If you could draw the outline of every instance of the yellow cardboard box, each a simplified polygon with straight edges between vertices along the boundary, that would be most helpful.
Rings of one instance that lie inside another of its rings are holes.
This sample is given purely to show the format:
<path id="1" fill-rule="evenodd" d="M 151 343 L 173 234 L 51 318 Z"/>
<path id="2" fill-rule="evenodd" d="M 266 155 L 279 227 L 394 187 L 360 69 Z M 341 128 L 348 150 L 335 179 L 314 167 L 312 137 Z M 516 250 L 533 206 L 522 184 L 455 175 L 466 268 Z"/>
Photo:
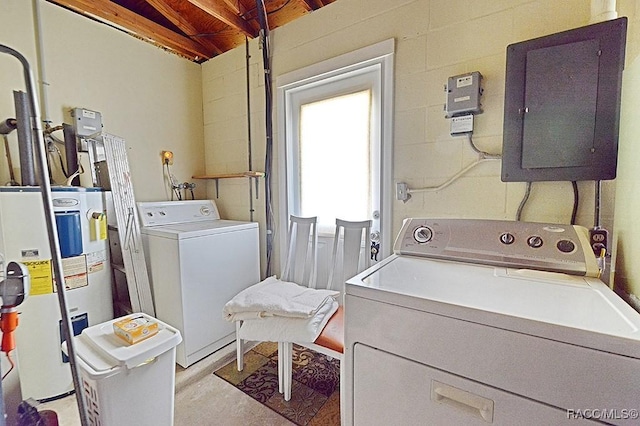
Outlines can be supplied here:
<path id="1" fill-rule="evenodd" d="M 141 316 L 134 316 L 117 321 L 113 323 L 114 333 L 121 338 L 130 344 L 134 344 L 146 339 L 158 333 L 158 323 Z"/>

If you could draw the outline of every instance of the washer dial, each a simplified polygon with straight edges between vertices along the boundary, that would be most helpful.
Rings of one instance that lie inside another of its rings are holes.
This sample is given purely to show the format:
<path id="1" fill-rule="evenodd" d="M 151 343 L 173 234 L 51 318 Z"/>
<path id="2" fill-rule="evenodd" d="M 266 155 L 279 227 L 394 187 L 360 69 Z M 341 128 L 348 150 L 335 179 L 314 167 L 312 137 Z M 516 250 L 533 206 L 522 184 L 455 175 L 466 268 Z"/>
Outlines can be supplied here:
<path id="1" fill-rule="evenodd" d="M 423 226 L 419 226 L 414 230 L 413 235 L 414 238 L 417 243 L 423 244 L 429 242 L 433 237 L 433 232 L 429 227 Z"/>
<path id="2" fill-rule="evenodd" d="M 501 234 L 499 238 L 502 244 L 509 245 L 515 242 L 515 237 L 512 233 L 508 232 L 505 232 Z"/>
<path id="3" fill-rule="evenodd" d="M 556 246 L 558 250 L 564 253 L 572 253 L 576 248 L 575 244 L 572 241 L 564 239 L 559 241 L 558 242 Z"/>
<path id="4" fill-rule="evenodd" d="M 527 240 L 527 244 L 532 248 L 540 248 L 543 244 L 543 239 L 539 236 L 533 235 L 535 236 L 530 236 Z"/>

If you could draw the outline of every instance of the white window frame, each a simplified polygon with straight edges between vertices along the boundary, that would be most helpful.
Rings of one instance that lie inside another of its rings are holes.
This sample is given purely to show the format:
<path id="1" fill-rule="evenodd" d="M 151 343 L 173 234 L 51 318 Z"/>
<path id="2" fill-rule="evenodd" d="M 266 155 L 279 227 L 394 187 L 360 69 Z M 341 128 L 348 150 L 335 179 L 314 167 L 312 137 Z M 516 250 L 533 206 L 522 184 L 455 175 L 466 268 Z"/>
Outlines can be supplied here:
<path id="1" fill-rule="evenodd" d="M 280 235 L 279 241 L 280 253 L 286 253 L 286 231 L 288 227 L 288 217 L 290 213 L 289 205 L 294 205 L 297 193 L 287 186 L 292 178 L 291 174 L 297 171 L 297 160 L 293 154 L 291 136 L 296 134 L 298 123 L 294 123 L 292 110 L 286 110 L 291 98 L 299 90 L 321 85 L 328 80 L 357 79 L 364 75 L 370 79 L 372 69 L 376 71 L 375 93 L 373 97 L 380 96 L 373 104 L 373 120 L 379 120 L 379 129 L 381 164 L 380 181 L 374 184 L 379 185 L 381 197 L 380 203 L 381 209 L 380 225 L 382 234 L 380 252 L 383 258 L 390 255 L 394 238 L 391 234 L 392 224 L 393 176 L 392 172 L 393 96 L 393 60 L 395 44 L 394 39 L 390 39 L 280 76 L 276 79 L 277 95 L 279 158 L 278 166 L 279 184 L 279 222 Z"/>

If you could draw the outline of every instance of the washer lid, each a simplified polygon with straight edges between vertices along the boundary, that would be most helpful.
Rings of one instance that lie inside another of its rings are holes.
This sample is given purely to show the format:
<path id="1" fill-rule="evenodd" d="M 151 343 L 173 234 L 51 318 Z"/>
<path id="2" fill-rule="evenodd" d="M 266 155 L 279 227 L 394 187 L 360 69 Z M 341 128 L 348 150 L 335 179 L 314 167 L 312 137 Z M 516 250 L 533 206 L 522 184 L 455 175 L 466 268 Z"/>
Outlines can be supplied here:
<path id="1" fill-rule="evenodd" d="M 512 269 L 450 261 L 398 255 L 394 255 L 346 282 L 346 293 L 371 299 L 492 326 L 614 353 L 640 358 L 640 315 L 598 279 L 557 273 L 522 269 Z"/>
<path id="2" fill-rule="evenodd" d="M 216 220 L 202 221 L 190 223 L 179 223 L 160 226 L 144 227 L 140 229 L 142 234 L 174 239 L 183 239 L 207 236 L 231 232 L 243 231 L 244 230 L 258 228 L 258 222 L 246 222 L 220 219 Z"/>

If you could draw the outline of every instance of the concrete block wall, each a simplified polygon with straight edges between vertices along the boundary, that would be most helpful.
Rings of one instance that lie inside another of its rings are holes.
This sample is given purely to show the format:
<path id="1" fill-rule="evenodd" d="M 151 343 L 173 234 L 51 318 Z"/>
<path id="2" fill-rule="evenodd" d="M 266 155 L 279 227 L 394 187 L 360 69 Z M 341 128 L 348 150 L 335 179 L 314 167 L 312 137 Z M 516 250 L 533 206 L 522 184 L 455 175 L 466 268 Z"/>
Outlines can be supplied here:
<path id="1" fill-rule="evenodd" d="M 509 44 L 585 25 L 590 20 L 590 1 L 586 0 L 480 0 L 340 0 L 332 4 L 271 32 L 273 77 L 391 38 L 395 38 L 395 94 L 393 168 L 394 182 L 405 181 L 413 188 L 437 186 L 474 161 L 476 156 L 464 137 L 452 137 L 443 110 L 445 99 L 443 87 L 449 76 L 479 70 L 484 76 L 483 114 L 476 116 L 473 138 L 479 149 L 495 153 L 501 153 L 506 49 Z M 414 216 L 514 219 L 525 189 L 525 183 L 503 183 L 500 179 L 500 161 L 482 163 L 441 192 L 416 193 L 407 203 L 393 201 L 393 233 L 397 233 L 404 218 Z M 206 168 L 209 173 L 234 171 L 245 162 L 246 152 L 235 145 L 242 144 L 242 128 L 246 128 L 246 104 L 243 90 L 227 88 L 226 83 L 240 84 L 238 75 L 244 76 L 244 46 L 203 64 Z M 571 215 L 573 195 L 571 184 L 567 182 L 535 183 L 522 218 L 530 221 L 568 223 Z M 252 89 L 251 104 L 254 159 L 259 158 L 264 142 L 264 98 L 261 53 L 252 40 L 250 75 Z M 227 181 L 221 184 L 220 209 L 230 217 L 247 218 L 246 195 L 237 194 L 249 184 Z M 590 227 L 594 220 L 594 182 L 580 182 L 580 206 L 577 223 Z M 604 183 L 603 223 L 609 226 L 613 223 L 614 183 Z M 282 163 L 277 156 L 281 138 L 274 134 L 274 202 L 277 210 L 277 181 Z M 635 1 L 618 1 L 620 14 L 636 19 L 637 13 Z M 261 200 L 257 200 L 258 219 L 264 208 Z M 637 41 L 631 37 L 630 49 L 637 49 Z M 274 114 L 274 126 L 276 130 L 278 117 Z"/>

